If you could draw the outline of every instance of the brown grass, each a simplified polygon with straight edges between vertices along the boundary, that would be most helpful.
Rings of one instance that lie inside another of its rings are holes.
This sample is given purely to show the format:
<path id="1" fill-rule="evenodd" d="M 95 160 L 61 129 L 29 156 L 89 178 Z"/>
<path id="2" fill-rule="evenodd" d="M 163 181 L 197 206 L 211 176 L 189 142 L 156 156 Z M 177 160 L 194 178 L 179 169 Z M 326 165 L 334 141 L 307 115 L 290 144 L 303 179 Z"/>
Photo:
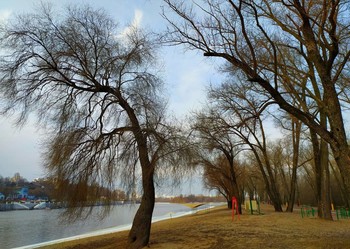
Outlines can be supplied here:
<path id="1" fill-rule="evenodd" d="M 172 219 L 155 223 L 152 226 L 151 241 L 149 247 L 156 249 L 209 248 L 218 249 L 225 248 L 281 248 L 285 249 L 292 248 L 350 248 L 350 219 L 335 221 L 326 221 L 315 218 L 301 218 L 299 212 L 289 213 L 275 213 L 270 206 L 265 205 L 261 208 L 265 215 L 254 215 L 244 214 L 240 216 L 240 220 L 236 220 L 232 221 L 231 211 L 223 207 L 208 211 L 203 211 L 199 213 L 184 217 Z M 108 249 L 125 248 L 126 244 L 126 240 L 128 231 L 73 241 L 41 248 L 44 249 L 74 249 L 81 248 Z"/>

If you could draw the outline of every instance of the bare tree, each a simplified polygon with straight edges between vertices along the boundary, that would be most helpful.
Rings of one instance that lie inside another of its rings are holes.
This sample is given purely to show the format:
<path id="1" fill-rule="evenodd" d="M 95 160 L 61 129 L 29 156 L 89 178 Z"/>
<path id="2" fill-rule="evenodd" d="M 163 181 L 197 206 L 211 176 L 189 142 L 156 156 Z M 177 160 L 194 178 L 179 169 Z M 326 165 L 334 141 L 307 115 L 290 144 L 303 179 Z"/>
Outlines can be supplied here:
<path id="1" fill-rule="evenodd" d="M 234 82 L 224 83 L 219 87 L 211 89 L 209 95 L 210 99 L 217 104 L 215 110 L 217 114 L 216 118 L 221 120 L 223 129 L 229 129 L 231 133 L 238 137 L 239 141 L 243 144 L 245 144 L 254 155 L 258 166 L 265 184 L 266 190 L 274 206 L 275 210 L 279 212 L 283 211 L 282 208 L 281 198 L 277 184 L 277 179 L 269 153 L 267 136 L 265 132 L 264 123 L 265 117 L 263 113 L 274 103 L 264 92 L 258 92 L 253 84 L 241 85 L 238 79 Z"/>
<path id="2" fill-rule="evenodd" d="M 305 68 L 299 60 L 298 62 L 298 55 L 294 52 L 284 50 L 284 57 L 280 59 L 283 60 L 283 65 L 298 65 L 298 67 L 292 66 L 293 69 L 286 70 L 284 66 L 280 68 L 282 73 L 279 76 L 284 83 L 283 86 L 290 95 L 291 102 L 294 106 L 299 108 L 310 115 L 327 131 L 328 119 L 324 109 L 324 95 L 322 95 L 323 90 L 321 85 L 317 83 L 318 79 L 316 71 L 313 67 L 309 66 Z M 319 212 L 318 213 L 319 217 L 327 219 L 332 219 L 331 213 L 330 192 L 329 173 L 327 159 L 329 152 L 328 146 L 323 138 L 317 135 L 316 131 L 309 129 L 310 136 L 314 151 L 313 159 L 315 160 L 316 181 L 317 181 L 316 185 L 318 193 L 317 195 Z M 308 61 L 307 54 L 302 54 L 306 61 Z M 322 147 L 323 152 L 320 152 Z M 300 70 L 301 67 L 304 70 Z"/>
<path id="3" fill-rule="evenodd" d="M 232 197 L 239 198 L 239 203 L 243 202 L 242 201 L 242 196 L 237 196 L 237 193 L 241 192 L 236 181 L 240 178 L 232 179 L 232 176 L 230 166 L 226 159 L 224 157 L 218 158 L 213 162 L 209 161 L 203 161 L 202 164 L 204 169 L 203 178 L 205 185 L 208 189 L 214 189 L 224 196 L 227 202 L 227 207 L 232 210 Z M 237 168 L 239 164 L 235 163 L 235 174 L 237 174 Z M 239 204 L 238 209 L 238 213 L 242 213 L 241 209 Z"/>
<path id="4" fill-rule="evenodd" d="M 208 113 L 199 113 L 195 115 L 195 121 L 191 128 L 192 130 L 192 135 L 199 145 L 196 149 L 197 153 L 197 158 L 196 163 L 202 165 L 204 169 L 204 180 L 207 186 L 215 188 L 224 195 L 228 204 L 228 208 L 232 208 L 232 197 L 235 196 L 240 203 L 242 200 L 241 192 L 242 188 L 238 181 L 240 173 L 239 170 L 238 161 L 236 158 L 240 151 L 240 143 L 232 132 L 228 129 L 224 129 L 223 125 L 220 119 L 209 109 Z M 239 212 L 241 213 L 241 205 L 238 205 Z"/>
<path id="5" fill-rule="evenodd" d="M 169 164 L 178 165 L 180 161 L 173 153 L 181 142 L 176 136 L 178 130 L 166 123 L 164 101 L 160 93 L 163 84 L 153 70 L 155 63 L 155 47 L 146 34 L 137 29 L 121 32 L 113 20 L 102 10 L 94 10 L 89 7 L 69 7 L 61 14 L 55 13 L 50 6 L 43 5 L 40 13 L 22 15 L 17 17 L 1 29 L 1 42 L 3 54 L 0 66 L 1 79 L 0 89 L 5 99 L 3 112 L 9 114 L 13 111 L 19 112 L 18 123 L 24 123 L 30 112 L 36 112 L 39 122 L 50 131 L 45 149 L 45 164 L 50 175 L 55 177 L 57 186 L 70 207 L 77 208 L 90 204 L 98 197 L 98 192 L 89 195 L 92 186 L 96 185 L 112 189 L 117 181 L 133 181 L 135 176 L 139 171 L 142 181 L 142 192 L 141 204 L 135 216 L 129 235 L 128 248 L 139 248 L 148 245 L 155 198 L 155 192 L 153 176 L 159 165 L 169 166 Z"/>
<path id="6" fill-rule="evenodd" d="M 293 208 L 295 201 L 296 196 L 297 180 L 297 171 L 301 164 L 306 162 L 300 162 L 300 147 L 302 137 L 301 136 L 303 131 L 302 127 L 302 123 L 297 119 L 287 113 L 283 113 L 277 116 L 273 114 L 271 114 L 275 116 L 275 122 L 278 126 L 282 128 L 285 134 L 283 139 L 284 141 L 282 146 L 284 151 L 285 157 L 285 164 L 288 168 L 291 173 L 290 176 L 291 177 L 289 185 L 285 188 L 289 190 L 289 192 L 287 211 L 293 212 Z"/>
<path id="7" fill-rule="evenodd" d="M 349 19 L 346 17 L 350 2 L 337 0 L 329 1 L 300 1 L 296 0 L 280 1 L 261 0 L 261 1 L 204 0 L 199 4 L 190 4 L 180 1 L 164 0 L 169 9 L 181 19 L 178 23 L 164 13 L 164 17 L 169 21 L 169 28 L 165 40 L 173 45 L 183 45 L 190 49 L 201 50 L 205 56 L 222 58 L 238 71 L 246 75 L 247 80 L 254 83 L 266 91 L 275 100 L 279 107 L 289 113 L 309 127 L 314 132 L 329 144 L 342 176 L 346 191 L 350 194 L 350 152 L 347 141 L 343 118 L 340 96 L 347 96 L 345 83 L 349 76 L 347 63 L 350 57 L 349 40 Z M 330 126 L 324 125 L 318 117 L 312 113 L 293 105 L 289 92 L 285 92 L 286 85 L 293 86 L 287 76 L 294 75 L 295 72 L 308 76 L 304 82 L 303 88 L 307 93 L 308 101 L 315 101 L 316 97 L 309 89 L 312 84 L 316 84 L 322 98 L 316 100 L 315 106 L 327 117 Z M 292 60 L 284 60 L 286 53 L 298 55 Z"/>

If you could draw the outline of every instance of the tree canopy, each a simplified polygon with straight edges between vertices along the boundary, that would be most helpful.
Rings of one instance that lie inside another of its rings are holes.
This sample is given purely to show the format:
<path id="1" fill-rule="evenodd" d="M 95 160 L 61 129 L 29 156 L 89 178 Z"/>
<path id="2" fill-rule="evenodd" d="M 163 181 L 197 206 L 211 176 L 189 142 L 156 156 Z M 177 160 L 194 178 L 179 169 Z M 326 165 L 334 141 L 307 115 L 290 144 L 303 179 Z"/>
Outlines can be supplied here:
<path id="1" fill-rule="evenodd" d="M 92 203 L 100 196 L 98 192 L 91 195 L 91 190 L 98 191 L 100 188 L 90 188 L 95 185 L 113 189 L 115 185 L 121 182 L 130 188 L 135 188 L 136 180 L 141 177 L 143 194 L 140 207 L 136 215 L 129 237 L 130 248 L 138 248 L 148 243 L 155 196 L 153 176 L 159 166 L 175 166 L 181 164 L 181 159 L 172 152 L 180 152 L 181 141 L 178 128 L 168 123 L 165 117 L 166 102 L 162 94 L 163 83 L 157 75 L 155 52 L 156 44 L 151 40 L 152 36 L 134 27 L 122 30 L 105 11 L 92 9 L 88 6 L 69 6 L 62 13 L 55 12 L 51 6 L 42 4 L 41 12 L 32 14 L 20 15 L 1 28 L 1 45 L 4 52 L 0 62 L 0 90 L 3 95 L 3 112 L 9 114 L 19 112 L 18 123 L 24 123 L 31 112 L 37 113 L 39 123 L 49 130 L 43 149 L 46 170 L 55 180 L 62 199 L 73 208 L 82 207 Z"/>
<path id="2" fill-rule="evenodd" d="M 315 138 L 321 140 L 329 145 L 341 173 L 346 192 L 350 194 L 350 153 L 344 121 L 344 110 L 348 103 L 349 62 L 350 54 L 349 18 L 347 18 L 349 7 L 349 1 L 332 0 L 316 1 L 301 1 L 295 0 L 283 1 L 205 0 L 200 2 L 164 0 L 167 7 L 162 14 L 169 24 L 164 39 L 169 45 L 181 45 L 187 48 L 203 52 L 203 56 L 220 58 L 227 63 L 231 71 L 240 76 L 244 75 L 245 81 L 253 83 L 257 88 L 270 96 L 281 109 L 307 125 Z M 176 19 L 170 13 L 175 13 Z"/>

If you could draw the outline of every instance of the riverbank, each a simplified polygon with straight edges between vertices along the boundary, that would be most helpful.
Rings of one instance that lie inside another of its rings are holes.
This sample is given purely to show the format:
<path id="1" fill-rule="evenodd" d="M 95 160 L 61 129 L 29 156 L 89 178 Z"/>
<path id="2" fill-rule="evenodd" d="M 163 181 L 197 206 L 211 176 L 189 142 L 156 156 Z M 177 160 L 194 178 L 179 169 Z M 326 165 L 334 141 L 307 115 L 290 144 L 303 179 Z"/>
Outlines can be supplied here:
<path id="1" fill-rule="evenodd" d="M 326 221 L 315 218 L 302 218 L 299 212 L 291 213 L 277 213 L 273 212 L 272 207 L 264 204 L 262 208 L 263 215 L 254 215 L 244 214 L 240 216 L 240 220 L 236 220 L 232 221 L 231 211 L 223 207 L 216 208 L 212 210 L 206 210 L 190 215 L 158 222 L 153 224 L 151 233 L 150 248 L 161 249 L 199 248 L 211 248 L 215 249 L 224 248 L 282 248 L 286 249 L 291 248 L 350 248 L 350 219 L 346 219 L 337 221 Z M 128 231 L 124 231 L 115 233 L 81 239 L 43 247 L 40 249 L 76 249 L 80 248 L 93 249 L 124 249 L 126 246 Z"/>
<path id="2" fill-rule="evenodd" d="M 121 205 L 116 205 L 112 206 L 107 214 L 102 212 L 105 211 L 104 207 L 98 206 L 94 208 L 88 217 L 69 221 L 62 215 L 65 209 L 22 210 L 7 212 L 0 212 L 0 233 L 1 249 L 20 248 L 24 249 L 35 248 L 49 244 L 86 237 L 119 231 L 122 229 L 128 230 L 138 208 L 140 204 L 125 204 Z M 159 220 L 172 218 L 183 215 L 190 214 L 201 209 L 207 209 L 215 206 L 222 205 L 222 203 L 209 203 L 193 209 L 180 204 L 156 202 L 153 214 L 153 220 Z M 88 211 L 91 209 L 87 208 L 83 211 Z"/>
<path id="3" fill-rule="evenodd" d="M 43 209 L 51 209 L 56 208 L 55 204 L 47 202 L 13 202 L 9 203 L 0 203 L 0 211 L 13 211 L 24 210 Z"/>

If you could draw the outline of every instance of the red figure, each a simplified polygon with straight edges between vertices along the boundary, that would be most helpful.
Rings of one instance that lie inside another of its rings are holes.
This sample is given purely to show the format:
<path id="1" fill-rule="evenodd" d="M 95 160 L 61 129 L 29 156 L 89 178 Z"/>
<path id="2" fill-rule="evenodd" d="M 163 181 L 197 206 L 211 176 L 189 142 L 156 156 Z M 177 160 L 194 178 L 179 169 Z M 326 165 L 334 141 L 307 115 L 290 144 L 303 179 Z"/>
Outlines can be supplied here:
<path id="1" fill-rule="evenodd" d="M 234 221 L 234 211 L 236 208 L 236 213 L 238 217 L 238 220 L 240 220 L 240 215 L 238 209 L 238 202 L 236 198 L 237 197 L 232 197 L 232 221 Z"/>

